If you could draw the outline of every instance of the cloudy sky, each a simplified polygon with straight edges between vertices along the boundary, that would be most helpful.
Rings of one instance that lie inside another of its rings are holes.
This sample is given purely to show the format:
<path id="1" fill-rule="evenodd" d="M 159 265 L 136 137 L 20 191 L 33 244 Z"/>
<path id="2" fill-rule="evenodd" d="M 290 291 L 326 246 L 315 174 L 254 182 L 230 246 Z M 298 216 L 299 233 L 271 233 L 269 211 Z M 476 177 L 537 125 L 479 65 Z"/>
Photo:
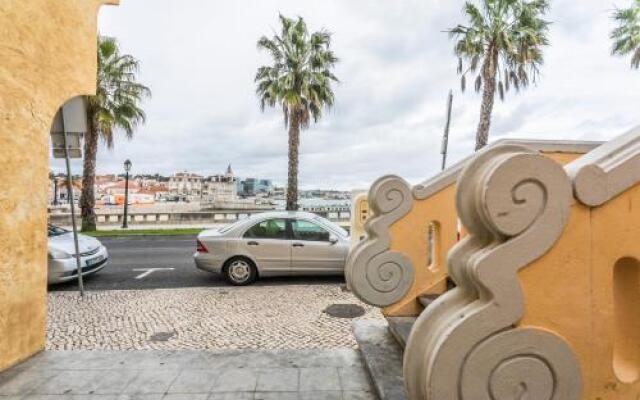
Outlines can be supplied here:
<path id="1" fill-rule="evenodd" d="M 454 104 L 450 143 L 451 162 L 472 153 L 481 97 L 471 91 L 461 94 L 451 42 L 443 31 L 463 21 L 461 0 L 252 0 L 223 1 L 199 0 L 122 0 L 119 7 L 102 7 L 99 18 L 100 33 L 118 38 L 123 50 L 141 61 L 140 80 L 151 88 L 154 96 L 143 104 L 149 119 L 132 140 L 118 139 L 114 150 L 99 149 L 98 173 L 121 172 L 124 159 L 132 159 L 135 173 L 169 173 L 186 170 L 206 175 L 222 172 L 230 162 L 237 175 L 272 178 L 279 182 L 286 182 L 287 136 L 279 110 L 260 112 L 252 81 L 257 67 L 270 59 L 256 50 L 256 39 L 277 29 L 277 14 L 305 17 L 311 30 L 325 28 L 333 32 L 333 48 L 341 60 L 335 72 L 342 82 L 335 88 L 336 106 L 317 124 L 302 133 L 300 179 L 302 188 L 361 188 L 383 174 L 394 173 L 416 183 L 438 171 L 447 92 L 454 89 Z M 639 124 L 640 71 L 631 71 L 628 59 L 611 57 L 608 35 L 613 26 L 609 18 L 615 6 L 626 6 L 630 0 L 552 0 L 550 46 L 545 50 L 546 60 L 539 84 L 520 94 L 508 94 L 506 102 L 496 102 L 490 140 L 508 137 L 523 138 L 604 140 Z M 52 168 L 62 171 L 63 163 L 54 159 Z"/>

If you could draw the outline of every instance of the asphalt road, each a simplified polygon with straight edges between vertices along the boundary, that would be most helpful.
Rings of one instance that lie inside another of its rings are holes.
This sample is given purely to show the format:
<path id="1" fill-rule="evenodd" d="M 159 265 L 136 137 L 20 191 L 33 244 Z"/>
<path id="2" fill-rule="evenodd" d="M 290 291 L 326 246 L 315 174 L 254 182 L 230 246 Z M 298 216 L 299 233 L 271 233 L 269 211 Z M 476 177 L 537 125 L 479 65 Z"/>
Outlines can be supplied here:
<path id="1" fill-rule="evenodd" d="M 195 250 L 195 236 L 179 236 L 114 237 L 98 238 L 108 248 L 110 260 L 108 265 L 99 272 L 84 279 L 85 290 L 115 290 L 223 286 L 229 285 L 220 276 L 202 271 L 195 267 L 192 257 Z M 264 278 L 254 284 L 259 285 L 316 284 L 324 284 L 331 283 L 340 284 L 345 281 L 340 277 L 284 277 L 282 278 Z M 48 286 L 50 291 L 71 290 L 77 290 L 77 281 Z"/>

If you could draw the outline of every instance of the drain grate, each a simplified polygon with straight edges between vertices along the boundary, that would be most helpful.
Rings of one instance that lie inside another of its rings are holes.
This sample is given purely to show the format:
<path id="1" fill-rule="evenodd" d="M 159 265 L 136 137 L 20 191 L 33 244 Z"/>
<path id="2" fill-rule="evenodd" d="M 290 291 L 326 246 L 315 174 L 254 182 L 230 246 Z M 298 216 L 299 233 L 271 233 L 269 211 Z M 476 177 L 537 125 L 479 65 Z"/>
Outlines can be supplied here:
<path id="1" fill-rule="evenodd" d="M 176 333 L 175 331 L 171 332 L 158 332 L 152 335 L 149 340 L 153 342 L 162 342 L 167 341 L 173 337 Z"/>
<path id="2" fill-rule="evenodd" d="M 361 306 L 354 304 L 332 304 L 326 308 L 323 312 L 333 317 L 340 318 L 354 318 L 359 317 L 365 314 L 365 309 Z"/>

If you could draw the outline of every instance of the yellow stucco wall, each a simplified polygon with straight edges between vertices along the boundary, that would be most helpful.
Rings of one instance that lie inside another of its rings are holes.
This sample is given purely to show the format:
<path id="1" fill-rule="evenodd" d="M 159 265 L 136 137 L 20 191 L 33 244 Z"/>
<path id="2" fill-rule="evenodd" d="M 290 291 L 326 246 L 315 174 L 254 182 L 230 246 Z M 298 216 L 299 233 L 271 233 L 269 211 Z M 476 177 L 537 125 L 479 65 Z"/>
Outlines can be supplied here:
<path id="1" fill-rule="evenodd" d="M 353 197 L 351 209 L 351 229 L 350 234 L 352 247 L 361 241 L 365 237 L 366 233 L 364 227 L 365 223 L 369 216 L 370 212 L 366 193 L 361 193 Z"/>
<path id="2" fill-rule="evenodd" d="M 417 300 L 418 296 L 433 294 L 442 294 L 446 289 L 446 280 L 447 276 L 446 257 L 449 251 L 458 242 L 458 221 L 455 203 L 456 185 L 452 184 L 423 200 L 415 200 L 411 212 L 390 226 L 389 231 L 391 244 L 389 250 L 401 252 L 410 258 L 414 269 L 414 282 L 408 293 L 399 301 L 383 309 L 383 313 L 387 316 L 416 316 L 424 309 Z M 558 152 L 542 153 L 563 165 L 579 157 L 584 153 Z M 435 223 L 436 229 L 433 254 L 431 258 L 432 262 L 428 264 L 429 253 L 428 248 L 428 232 L 430 223 Z"/>
<path id="3" fill-rule="evenodd" d="M 47 254 L 46 249 L 46 204 L 48 185 L 49 130 L 55 111 L 67 100 L 77 95 L 94 93 L 96 76 L 96 55 L 97 11 L 100 4 L 107 3 L 115 4 L 116 0 L 1 0 L 0 5 L 0 166 L 0 295 L 0 371 L 44 348 L 45 339 Z"/>
<path id="4" fill-rule="evenodd" d="M 640 187 L 638 185 L 600 207 L 591 209 L 578 203 L 572 205 L 569 221 L 560 239 L 546 255 L 532 263 L 520 272 L 519 276 L 525 299 L 525 314 L 519 326 L 531 326 L 552 331 L 567 341 L 579 359 L 583 378 L 583 388 L 582 399 L 596 399 L 637 400 L 640 396 L 640 261 Z"/>

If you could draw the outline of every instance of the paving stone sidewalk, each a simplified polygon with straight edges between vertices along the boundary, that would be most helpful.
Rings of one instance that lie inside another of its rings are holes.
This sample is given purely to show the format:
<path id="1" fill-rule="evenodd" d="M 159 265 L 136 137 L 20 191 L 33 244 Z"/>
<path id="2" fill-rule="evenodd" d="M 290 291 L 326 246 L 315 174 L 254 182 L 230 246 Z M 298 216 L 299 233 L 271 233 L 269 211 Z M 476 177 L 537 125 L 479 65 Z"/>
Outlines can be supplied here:
<path id="1" fill-rule="evenodd" d="M 370 381 L 357 351 L 350 349 L 327 350 L 223 351 L 218 352 L 185 350 L 173 351 L 46 351 L 5 372 L 0 375 L 0 398 L 4 400 L 68 400 L 181 400 L 185 399 L 208 400 L 376 400 Z"/>
<path id="2" fill-rule="evenodd" d="M 361 303 L 350 293 L 342 290 L 339 285 L 288 285 L 284 286 L 265 286 L 132 290 L 88 291 L 83 300 L 74 292 L 51 292 L 48 297 L 47 350 L 167 350 L 190 349 L 212 350 L 229 349 L 270 349 L 357 348 L 351 327 L 353 320 L 333 317 L 323 312 L 331 304 L 356 304 L 364 308 L 365 314 L 357 319 L 382 319 L 379 309 Z"/>

